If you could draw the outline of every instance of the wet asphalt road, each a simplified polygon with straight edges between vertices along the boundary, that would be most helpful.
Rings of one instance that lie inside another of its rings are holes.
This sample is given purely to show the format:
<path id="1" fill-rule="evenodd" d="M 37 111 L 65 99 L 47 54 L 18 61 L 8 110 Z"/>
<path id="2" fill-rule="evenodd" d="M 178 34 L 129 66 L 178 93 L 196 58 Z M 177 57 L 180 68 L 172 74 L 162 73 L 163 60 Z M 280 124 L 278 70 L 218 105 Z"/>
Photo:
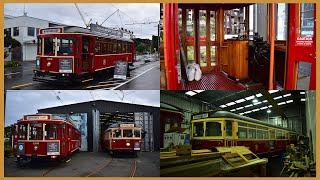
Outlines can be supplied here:
<path id="1" fill-rule="evenodd" d="M 159 60 L 158 56 L 154 55 L 143 55 L 137 56 L 137 60 L 134 64 L 134 67 L 129 67 L 132 69 L 130 78 L 126 80 L 114 80 L 110 77 L 101 78 L 86 82 L 81 84 L 65 85 L 64 86 L 33 81 L 33 71 L 35 67 L 34 62 L 24 62 L 22 67 L 15 69 L 5 68 L 5 89 L 8 90 L 10 89 L 15 90 L 31 90 L 38 89 L 42 90 L 49 89 L 47 90 L 57 89 L 55 90 L 72 89 L 119 89 L 123 90 L 127 89 L 134 90 L 159 90 L 160 80 L 160 67 Z"/>
<path id="2" fill-rule="evenodd" d="M 106 177 L 143 177 L 159 177 L 160 173 L 159 164 L 159 152 L 140 152 L 137 158 L 127 155 L 112 157 L 106 152 L 92 153 L 94 152 L 78 152 L 72 156 L 70 161 L 65 163 L 47 162 L 33 162 L 25 165 L 25 167 L 18 167 L 14 161 L 14 157 L 4 159 L 5 164 L 4 169 L 5 177 L 40 177 L 58 177 Z"/>

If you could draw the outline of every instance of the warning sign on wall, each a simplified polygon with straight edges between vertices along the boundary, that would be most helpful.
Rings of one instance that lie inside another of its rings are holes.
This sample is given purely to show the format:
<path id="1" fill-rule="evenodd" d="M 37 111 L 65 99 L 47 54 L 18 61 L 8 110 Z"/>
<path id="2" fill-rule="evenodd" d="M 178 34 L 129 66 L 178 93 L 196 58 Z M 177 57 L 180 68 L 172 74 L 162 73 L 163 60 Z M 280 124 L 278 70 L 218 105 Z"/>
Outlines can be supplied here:
<path id="1" fill-rule="evenodd" d="M 296 42 L 296 46 L 312 46 L 313 44 L 313 37 L 297 37 Z"/>

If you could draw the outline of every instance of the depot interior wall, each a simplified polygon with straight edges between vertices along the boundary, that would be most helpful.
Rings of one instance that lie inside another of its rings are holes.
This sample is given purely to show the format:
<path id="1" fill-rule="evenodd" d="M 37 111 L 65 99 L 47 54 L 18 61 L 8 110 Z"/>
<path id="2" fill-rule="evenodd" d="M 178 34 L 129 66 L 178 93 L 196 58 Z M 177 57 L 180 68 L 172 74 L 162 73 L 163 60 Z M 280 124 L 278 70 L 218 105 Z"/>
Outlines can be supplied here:
<path id="1" fill-rule="evenodd" d="M 55 107 L 43 109 L 39 109 L 38 112 L 41 113 L 64 114 L 87 113 L 87 119 L 88 143 L 87 141 L 88 147 L 88 151 L 97 151 L 99 146 L 99 142 L 96 136 L 99 130 L 97 124 L 100 124 L 98 116 L 103 113 L 110 112 L 122 112 L 126 113 L 139 112 L 147 112 L 153 115 L 153 130 L 154 138 L 153 136 L 154 144 L 154 148 L 156 151 L 160 149 L 160 137 L 158 132 L 160 132 L 160 111 L 158 107 L 145 106 L 139 105 L 122 103 L 106 101 L 91 101 L 87 102 L 62 106 Z"/>
<path id="2" fill-rule="evenodd" d="M 191 117 L 193 113 L 196 113 L 210 110 L 210 106 L 209 105 L 197 100 L 188 98 L 187 96 L 181 96 L 176 94 L 172 94 L 168 92 L 164 91 L 161 91 L 161 95 L 160 99 L 161 103 L 164 103 L 175 107 L 179 109 L 180 109 L 184 116 L 182 124 L 182 128 L 187 128 L 186 133 L 188 133 L 189 135 L 190 127 Z"/>

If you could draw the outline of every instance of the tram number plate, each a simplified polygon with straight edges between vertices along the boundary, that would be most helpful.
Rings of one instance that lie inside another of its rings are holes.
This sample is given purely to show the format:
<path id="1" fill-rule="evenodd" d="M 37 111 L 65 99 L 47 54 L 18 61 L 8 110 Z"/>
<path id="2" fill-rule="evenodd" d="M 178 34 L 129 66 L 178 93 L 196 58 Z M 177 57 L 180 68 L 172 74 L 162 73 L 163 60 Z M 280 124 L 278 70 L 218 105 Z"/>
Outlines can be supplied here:
<path id="1" fill-rule="evenodd" d="M 125 80 L 127 75 L 127 69 L 128 63 L 125 61 L 119 61 L 117 62 L 116 62 L 115 66 L 114 75 L 114 79 L 121 79 Z"/>

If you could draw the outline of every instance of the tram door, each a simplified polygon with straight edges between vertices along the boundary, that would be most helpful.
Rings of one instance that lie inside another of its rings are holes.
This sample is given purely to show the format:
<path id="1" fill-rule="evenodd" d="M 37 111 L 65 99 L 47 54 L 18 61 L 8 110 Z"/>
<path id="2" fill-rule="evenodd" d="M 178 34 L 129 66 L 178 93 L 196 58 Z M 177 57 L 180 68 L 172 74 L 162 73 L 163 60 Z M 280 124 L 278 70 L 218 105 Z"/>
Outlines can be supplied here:
<path id="1" fill-rule="evenodd" d="M 183 7 L 179 11 L 179 32 L 182 42 L 186 58 L 189 64 L 194 62 L 200 65 L 202 72 L 207 73 L 216 70 L 216 48 L 217 44 L 216 39 L 216 11 L 210 10 L 190 9 Z"/>
<path id="2" fill-rule="evenodd" d="M 92 45 L 92 41 L 91 43 L 90 40 L 88 36 L 83 36 L 82 43 L 82 71 L 84 72 L 88 72 L 90 70 L 93 58 L 93 54 L 95 54 L 91 51 L 93 51 Z"/>
<path id="3" fill-rule="evenodd" d="M 225 123 L 225 133 L 226 131 L 225 140 L 225 146 L 228 147 L 235 146 L 236 144 L 235 138 L 236 132 L 236 125 L 234 121 L 230 120 L 226 120 Z"/>
<path id="4" fill-rule="evenodd" d="M 303 3 L 299 4 L 289 4 L 289 24 L 288 55 L 287 80 L 286 84 L 288 89 L 310 90 L 308 89 L 314 90 L 316 85 L 316 43 L 315 39 L 316 37 L 315 32 L 316 22 L 315 20 L 316 8 L 315 4 L 309 3 Z"/>

